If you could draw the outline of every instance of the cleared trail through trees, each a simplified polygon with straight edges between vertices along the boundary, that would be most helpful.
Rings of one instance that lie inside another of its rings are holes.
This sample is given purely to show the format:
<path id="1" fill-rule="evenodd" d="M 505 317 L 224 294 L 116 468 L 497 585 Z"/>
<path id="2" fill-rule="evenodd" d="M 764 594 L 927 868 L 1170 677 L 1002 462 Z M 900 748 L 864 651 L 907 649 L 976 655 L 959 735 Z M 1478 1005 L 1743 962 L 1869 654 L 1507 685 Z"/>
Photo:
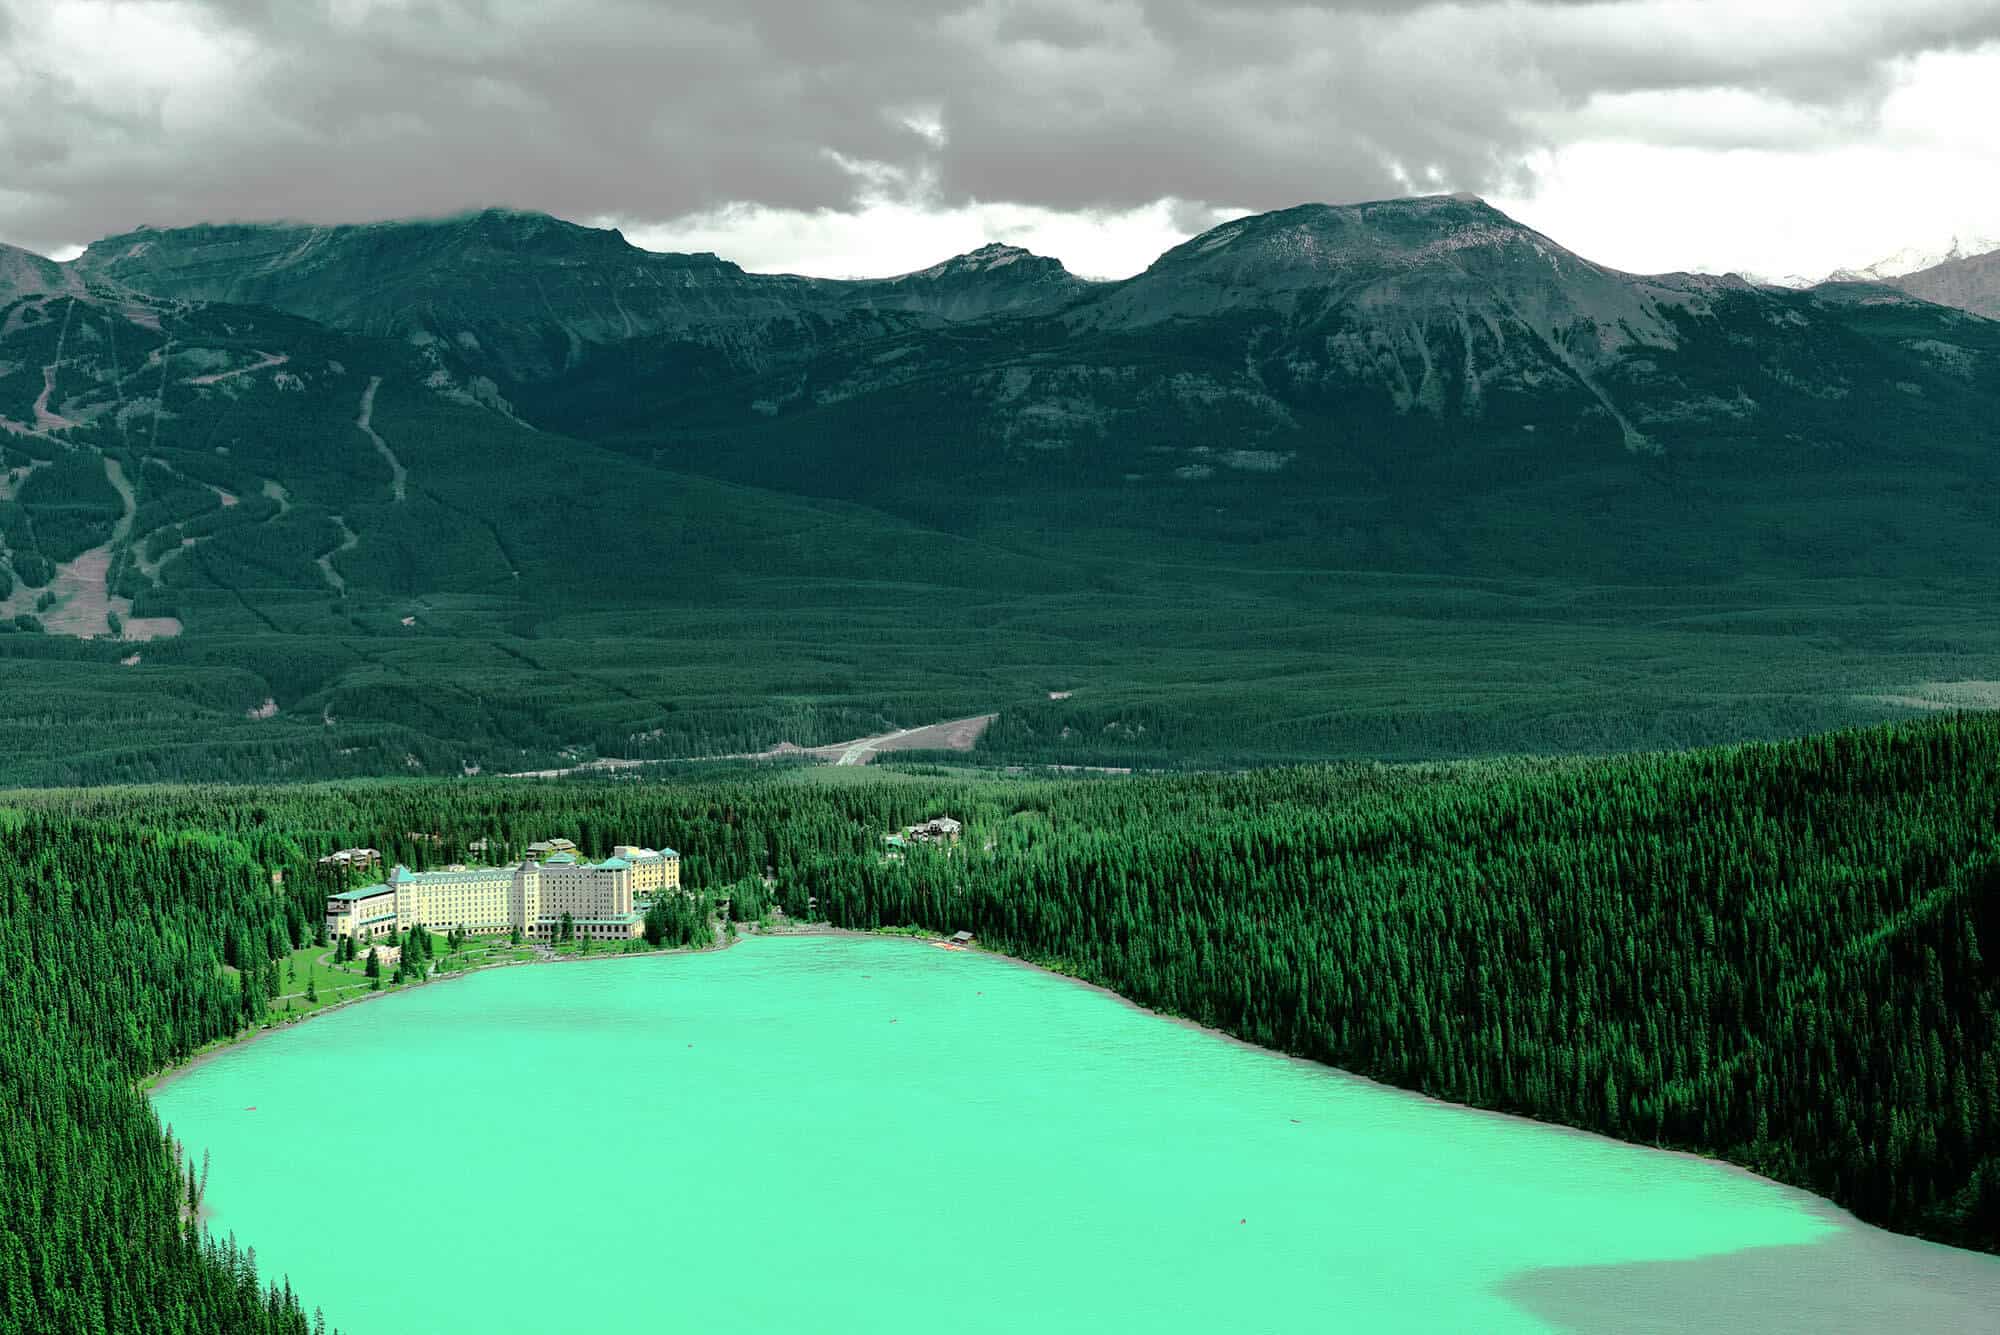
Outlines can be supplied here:
<path id="1" fill-rule="evenodd" d="M 401 503 L 407 499 L 407 471 L 385 441 L 372 427 L 372 415 L 375 397 L 382 378 L 373 375 L 362 395 L 356 425 L 368 437 L 390 466 L 392 473 L 392 487 L 395 501 Z"/>
<path id="2" fill-rule="evenodd" d="M 157 358 L 160 370 L 160 376 L 154 400 L 148 449 L 154 450 L 158 449 L 159 428 L 164 405 L 168 372 L 172 357 L 174 341 L 170 335 L 161 347 L 155 350 L 151 355 Z"/>
<path id="3" fill-rule="evenodd" d="M 64 322 L 59 333 L 54 361 L 43 367 L 43 388 L 33 404 L 34 421 L 38 429 L 48 431 L 72 427 L 77 424 L 49 407 L 55 388 L 56 375 L 64 360 L 68 330 L 77 302 L 72 298 L 66 307 Z"/>
<path id="4" fill-rule="evenodd" d="M 968 718 L 901 730 L 874 737 L 859 739 L 840 748 L 835 764 L 841 766 L 864 764 L 882 751 L 939 749 L 968 752 L 998 715 L 987 714 Z M 822 756 L 835 748 L 813 748 L 813 752 Z"/>
<path id="5" fill-rule="evenodd" d="M 115 524 L 109 545 L 114 547 L 126 541 L 129 536 L 137 508 L 136 494 L 119 460 L 107 454 L 103 458 L 107 479 L 120 497 L 123 505 L 123 512 Z"/>
<path id="6" fill-rule="evenodd" d="M 188 378 L 184 383 L 196 386 L 212 385 L 223 381 L 250 374 L 269 368 L 285 365 L 290 359 L 288 354 L 259 353 L 259 360 L 253 364 L 229 370 L 199 375 Z"/>
<path id="7" fill-rule="evenodd" d="M 55 604 L 43 612 L 35 608 L 43 591 L 18 586 L 8 600 L 0 603 L 0 615 L 10 616 L 25 612 L 37 612 L 47 633 L 88 638 L 110 634 L 109 614 L 118 613 L 127 639 L 149 639 L 179 634 L 180 624 L 172 618 L 131 619 L 129 600 L 111 595 L 108 578 L 114 554 L 128 541 L 137 508 L 136 494 L 118 459 L 108 454 L 101 457 L 106 477 L 121 499 L 124 508 L 106 541 L 59 565 L 45 590 L 55 596 Z"/>
<path id="8" fill-rule="evenodd" d="M 761 751 L 682 757 L 658 761 L 621 758 L 599 758 L 563 768 L 518 772 L 503 776 L 517 778 L 553 778 L 642 767 L 651 764 L 690 763 L 720 761 L 756 761 L 803 757 L 838 766 L 865 765 L 882 751 L 931 750 L 970 751 L 998 715 L 986 714 L 925 725 L 823 746 L 801 747 L 787 741 Z"/>
<path id="9" fill-rule="evenodd" d="M 341 541 L 334 550 L 316 557 L 316 563 L 330 586 L 338 593 L 344 594 L 346 587 L 344 579 L 333 566 L 333 558 L 358 546 L 358 537 L 348 525 L 342 515 L 333 515 L 332 519 L 341 532 Z"/>

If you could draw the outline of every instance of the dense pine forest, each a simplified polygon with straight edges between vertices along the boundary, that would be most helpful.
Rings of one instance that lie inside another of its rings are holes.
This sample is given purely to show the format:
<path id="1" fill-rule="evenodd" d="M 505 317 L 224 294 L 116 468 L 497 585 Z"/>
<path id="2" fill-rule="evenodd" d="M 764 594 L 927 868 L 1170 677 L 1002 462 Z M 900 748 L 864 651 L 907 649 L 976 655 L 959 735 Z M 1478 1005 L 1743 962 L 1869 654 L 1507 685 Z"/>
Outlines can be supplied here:
<path id="1" fill-rule="evenodd" d="M 11 1332 L 248 1331 L 298 1335 L 317 1328 L 288 1290 L 260 1282 L 250 1248 L 210 1237 L 189 1221 L 200 1187 L 136 1086 L 144 1076 L 244 1027 L 246 993 L 223 969 L 225 959 L 248 962 L 274 957 L 301 920 L 297 904 L 277 902 L 243 841 L 114 820 L 0 810 L 0 1193 L 0 1329 Z"/>
<path id="2" fill-rule="evenodd" d="M 0 1329 L 31 1331 L 307 1331 L 313 1302 L 254 1270 L 253 1240 L 214 1240 L 188 1225 L 189 1169 L 135 1087 L 146 1076 L 256 1019 L 274 961 L 311 937 L 325 893 L 312 864 L 328 849 L 363 843 L 416 867 L 457 859 L 478 838 L 504 853 L 557 833 L 598 854 L 627 839 L 680 848 L 687 883 L 753 917 L 766 890 L 792 918 L 975 931 L 986 945 L 1110 986 L 1141 1003 L 1439 1097 L 1721 1156 L 1823 1194 L 1888 1227 L 2000 1252 L 2000 930 L 2000 719 L 1966 716 L 1782 743 L 1611 758 L 1272 770 L 1244 774 L 1063 781 L 968 778 L 920 765 L 884 773 L 790 770 L 659 783 L 386 781 L 285 788 L 187 787 L 18 792 L 0 802 Z M 884 832 L 938 813 L 966 821 L 963 843 L 884 856 Z"/>

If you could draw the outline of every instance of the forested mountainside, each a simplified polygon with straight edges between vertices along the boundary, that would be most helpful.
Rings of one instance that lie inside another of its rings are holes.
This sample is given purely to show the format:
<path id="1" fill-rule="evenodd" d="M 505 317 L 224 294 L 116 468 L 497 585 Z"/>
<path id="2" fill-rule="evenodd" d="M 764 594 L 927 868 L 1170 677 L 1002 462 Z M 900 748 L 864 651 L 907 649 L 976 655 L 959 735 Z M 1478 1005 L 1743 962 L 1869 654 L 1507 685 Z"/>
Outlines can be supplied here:
<path id="1" fill-rule="evenodd" d="M 1133 280 L 1088 285 L 1026 252 L 993 247 L 899 279 L 855 283 L 747 273 L 711 255 L 652 255 L 607 232 L 501 210 L 435 222 L 332 228 L 237 226 L 139 232 L 97 243 L 72 267 L 80 276 L 164 295 L 264 303 L 355 332 L 398 335 L 450 351 L 542 429 L 600 440 L 657 464 L 778 490 L 859 502 L 957 533 L 1035 534 L 1086 549 L 1123 548 L 1135 534 L 1214 545 L 1213 557 L 1269 564 L 1547 574 L 1585 559 L 1629 577 L 1700 578 L 1884 565 L 1895 546 L 1934 571 L 1961 559 L 1982 534 L 1934 524 L 1928 503 L 1988 481 L 1994 462 L 1986 425 L 2000 405 L 2000 328 L 1874 285 L 1835 285 L 1807 294 L 1694 275 L 1635 276 L 1596 265 L 1472 197 L 1441 196 L 1347 206 L 1311 205 L 1228 222 L 1173 249 Z M 1754 539 L 1777 512 L 1816 532 L 1780 551 Z M 1881 505 L 1879 483 L 1894 472 L 1900 507 Z"/>
<path id="2" fill-rule="evenodd" d="M 1054 261 L 995 246 L 894 279 L 846 282 L 751 274 L 712 256 L 652 256 L 612 233 L 500 210 L 426 223 L 145 230 L 100 243 L 66 266 L 15 253 L 0 268 L 0 626 L 12 689 L 0 707 L 0 771 L 20 782 L 532 769 L 585 757 L 692 758 L 828 742 L 997 711 L 981 756 L 1015 763 L 1205 765 L 1697 744 L 1897 717 L 1945 703 L 1994 676 L 2000 324 L 1863 283 L 1793 293 L 1720 278 L 1627 275 L 1594 264 L 1473 198 L 1438 197 L 1287 210 L 1222 224 L 1122 283 L 1080 283 Z"/>
<path id="3" fill-rule="evenodd" d="M 588 228 L 539 214 L 490 209 L 456 218 L 347 226 L 231 225 L 133 232 L 96 242 L 72 266 L 90 280 L 162 297 L 272 306 L 351 331 L 449 344 L 459 356 L 503 381 L 536 381 L 571 369 L 605 347 L 653 335 L 702 347 L 733 365 L 758 368 L 809 358 L 824 347 L 909 327 L 1055 307 L 1088 286 L 1055 262 L 1013 247 L 994 246 L 892 279 L 845 281 L 750 273 L 712 254 L 665 254 L 634 248 L 616 230 Z"/>
<path id="4" fill-rule="evenodd" d="M 673 546 L 698 544 L 717 568 L 782 570 L 799 531 L 823 524 L 826 511 L 767 498 L 736 506 L 725 489 L 637 464 L 521 423 L 490 382 L 433 348 L 352 335 L 269 309 L 60 294 L 0 306 L 0 449 L 5 449 L 6 562 L 23 590 L 48 587 L 47 571 L 108 543 L 110 596 L 142 617 L 226 608 L 235 589 L 255 586 L 259 619 L 278 619 L 277 591 L 316 607 L 343 593 L 482 593 L 535 605 L 571 596 L 621 606 L 634 586 L 652 600 L 672 599 Z M 969 575 L 985 554 L 950 555 L 962 543 L 891 528 L 854 557 L 814 553 L 827 575 Z M 622 559 L 608 567 L 600 555 L 616 547 Z M 76 613 L 75 630 L 98 630 Z"/>
<path id="5" fill-rule="evenodd" d="M 298 1306 L 249 1269 L 254 1237 L 219 1245 L 183 1225 L 187 1170 L 132 1082 L 261 1016 L 276 961 L 310 937 L 324 903 L 313 860 L 334 848 L 366 844 L 416 868 L 456 859 L 476 839 L 504 852 L 562 831 L 599 856 L 617 839 L 679 847 L 687 884 L 755 915 L 768 869 L 786 911 L 858 928 L 895 924 L 956 931 L 1252 1040 L 1446 1098 L 1719 1156 L 1827 1195 L 1871 1221 L 1986 1251 L 2000 1244 L 2000 757 L 2000 719 L 1968 717 L 1769 745 L 1622 758 L 1287 770 L 1120 781 L 962 781 L 907 774 L 834 785 L 800 772 L 679 784 L 374 782 L 273 788 L 162 787 L 10 794 L 0 801 L 0 1328 L 11 1330 L 304 1331 Z M 882 859 L 882 832 L 949 810 L 967 822 L 961 845 Z"/>
<path id="6" fill-rule="evenodd" d="M 515 646 L 558 617 L 574 616 L 655 673 L 697 656 L 685 648 L 647 664 L 645 647 L 686 624 L 690 608 L 779 607 L 822 586 L 1025 592 L 1061 586 L 1052 566 L 896 520 L 671 473 L 522 423 L 487 380 L 433 348 L 349 334 L 267 308 L 181 303 L 62 285 L 0 305 L 0 655 L 12 672 L 0 726 L 10 764 L 60 753 L 72 778 L 160 774 L 376 772 L 427 765 L 455 772 L 503 735 L 507 759 L 547 757 L 601 728 L 607 702 L 623 700 L 620 736 L 657 727 L 673 709 L 636 674 L 616 681 L 606 649 L 568 639 L 537 651 Z M 730 720 L 689 722 L 677 745 L 720 753 L 769 743 Z M 878 713 L 834 710 L 828 740 L 867 731 Z M 92 769 L 99 747 L 153 760 Z M 763 591 L 790 578 L 801 586 L 785 597 Z"/>

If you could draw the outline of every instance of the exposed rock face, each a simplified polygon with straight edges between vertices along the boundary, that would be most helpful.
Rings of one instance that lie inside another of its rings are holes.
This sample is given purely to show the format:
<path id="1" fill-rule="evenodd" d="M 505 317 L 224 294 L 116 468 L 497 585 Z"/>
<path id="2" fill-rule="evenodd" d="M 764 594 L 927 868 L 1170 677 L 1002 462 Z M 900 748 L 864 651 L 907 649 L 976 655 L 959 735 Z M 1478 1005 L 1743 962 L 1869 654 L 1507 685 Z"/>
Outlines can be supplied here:
<path id="1" fill-rule="evenodd" d="M 1598 382 L 1598 376 L 1637 348 L 1676 348 L 1683 318 L 1707 316 L 1717 295 L 1752 293 L 1744 280 L 1690 275 L 1634 276 L 1593 264 L 1472 196 L 1434 196 L 1350 206 L 1310 205 L 1228 222 L 1167 252 L 1145 273 L 1068 313 L 1078 328 L 1133 331 L 1164 322 L 1247 317 L 1265 326 L 1267 349 L 1282 345 L 1285 378 L 1295 387 L 1331 392 L 1371 381 L 1400 408 L 1480 415 L 1496 395 L 1532 393 L 1553 382 L 1585 392 L 1613 418 L 1633 448 L 1647 446 Z"/>
<path id="2" fill-rule="evenodd" d="M 1098 286 L 1069 273 L 1057 259 L 1038 256 L 1022 248 L 994 243 L 919 271 L 895 278 L 844 285 L 853 304 L 881 310 L 899 310 L 957 322 L 1002 315 L 1041 314 L 1059 309 Z"/>
<path id="3" fill-rule="evenodd" d="M 1942 251 L 1908 247 L 1882 259 L 1860 267 L 1839 269 L 1828 275 L 1825 282 L 1888 282 L 1951 262 L 2000 250 L 2000 241 L 1980 237 L 1968 238 L 1954 237 L 1950 246 Z"/>
<path id="4" fill-rule="evenodd" d="M 1296 320 L 1312 320 L 1343 308 L 1377 321 L 1400 317 L 1423 322 L 1440 311 L 1524 322 L 1541 333 L 1563 336 L 1582 324 L 1607 349 L 1672 337 L 1658 309 L 1662 302 L 1688 304 L 1715 286 L 1748 287 L 1739 281 L 1675 275 L 1643 279 L 1593 264 L 1472 196 L 1433 196 L 1350 206 L 1309 205 L 1228 222 L 1167 252 L 1144 273 L 1093 304 L 1082 319 L 1094 325 L 1135 327 L 1165 318 L 1206 316 L 1244 307 L 1274 310 Z"/>
<path id="5" fill-rule="evenodd" d="M 1952 260 L 1890 280 L 1891 285 L 1902 291 L 1929 301 L 1958 308 L 1990 319 L 2000 319 L 2000 250 Z"/>
<path id="6" fill-rule="evenodd" d="M 61 265 L 33 252 L 0 243 L 0 305 L 21 298 L 81 289 L 81 283 Z"/>

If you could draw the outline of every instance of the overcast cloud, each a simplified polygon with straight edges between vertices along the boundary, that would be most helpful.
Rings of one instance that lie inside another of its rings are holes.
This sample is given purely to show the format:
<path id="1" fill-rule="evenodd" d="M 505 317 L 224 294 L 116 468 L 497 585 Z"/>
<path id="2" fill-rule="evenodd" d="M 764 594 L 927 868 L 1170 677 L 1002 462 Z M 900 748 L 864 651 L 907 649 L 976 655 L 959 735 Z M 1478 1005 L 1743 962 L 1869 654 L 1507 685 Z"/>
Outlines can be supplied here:
<path id="1" fill-rule="evenodd" d="M 1822 269 L 1969 231 L 2000 235 L 2000 0 L 1784 0 L 1282 4 L 1266 0 L 59 0 L 0 0 L 0 237 L 47 252 L 140 224 L 279 217 L 329 221 L 432 214 L 495 202 L 619 224 L 644 245 L 714 249 L 753 267 L 839 273 L 903 271 L 990 238 L 1032 243 L 1087 273 L 1130 273 L 1170 243 L 1238 211 L 1446 189 L 1477 190 L 1590 256 L 1631 268 Z"/>

